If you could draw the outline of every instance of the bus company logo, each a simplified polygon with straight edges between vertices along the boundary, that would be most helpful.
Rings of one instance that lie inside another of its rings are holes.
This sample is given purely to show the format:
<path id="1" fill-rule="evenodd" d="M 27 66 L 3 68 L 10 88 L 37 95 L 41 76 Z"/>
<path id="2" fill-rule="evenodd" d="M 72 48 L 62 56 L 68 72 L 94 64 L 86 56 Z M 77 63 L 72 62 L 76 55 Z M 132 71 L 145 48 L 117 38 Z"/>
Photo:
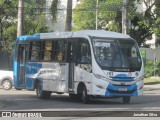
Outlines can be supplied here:
<path id="1" fill-rule="evenodd" d="M 121 85 L 125 85 L 125 82 L 123 81 L 120 82 Z"/>
<path id="2" fill-rule="evenodd" d="M 12 117 L 12 116 L 11 112 L 2 112 L 2 117 Z"/>

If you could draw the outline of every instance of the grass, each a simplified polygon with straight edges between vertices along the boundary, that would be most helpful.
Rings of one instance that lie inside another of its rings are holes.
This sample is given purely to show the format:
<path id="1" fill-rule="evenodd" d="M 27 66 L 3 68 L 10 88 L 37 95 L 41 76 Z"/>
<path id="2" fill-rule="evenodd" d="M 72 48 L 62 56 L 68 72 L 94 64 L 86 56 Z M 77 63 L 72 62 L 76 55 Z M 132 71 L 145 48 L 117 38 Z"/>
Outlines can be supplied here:
<path id="1" fill-rule="evenodd" d="M 160 77 L 152 77 L 150 78 L 144 78 L 144 83 L 160 83 Z"/>

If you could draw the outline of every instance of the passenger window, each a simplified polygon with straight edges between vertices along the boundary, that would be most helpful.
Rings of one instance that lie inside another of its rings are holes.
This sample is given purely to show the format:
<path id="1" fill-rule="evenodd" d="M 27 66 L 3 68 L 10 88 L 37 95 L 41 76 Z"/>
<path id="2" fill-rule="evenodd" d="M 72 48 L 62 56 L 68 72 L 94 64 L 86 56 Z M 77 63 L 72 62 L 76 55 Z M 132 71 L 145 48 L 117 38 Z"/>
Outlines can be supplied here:
<path id="1" fill-rule="evenodd" d="M 45 41 L 44 44 L 44 51 L 43 60 L 52 60 L 52 41 Z"/>
<path id="2" fill-rule="evenodd" d="M 39 41 L 35 42 L 31 42 L 30 54 L 30 58 L 28 59 L 33 60 L 40 60 L 40 56 L 41 42 Z"/>
<path id="3" fill-rule="evenodd" d="M 53 49 L 53 53 L 54 55 L 53 60 L 63 61 L 65 59 L 66 45 L 66 41 L 58 40 L 60 41 L 55 41 L 55 45 Z"/>
<path id="4" fill-rule="evenodd" d="M 81 63 L 85 63 L 90 64 L 91 62 L 91 53 L 89 43 L 86 39 L 80 39 L 80 52 L 78 61 Z"/>

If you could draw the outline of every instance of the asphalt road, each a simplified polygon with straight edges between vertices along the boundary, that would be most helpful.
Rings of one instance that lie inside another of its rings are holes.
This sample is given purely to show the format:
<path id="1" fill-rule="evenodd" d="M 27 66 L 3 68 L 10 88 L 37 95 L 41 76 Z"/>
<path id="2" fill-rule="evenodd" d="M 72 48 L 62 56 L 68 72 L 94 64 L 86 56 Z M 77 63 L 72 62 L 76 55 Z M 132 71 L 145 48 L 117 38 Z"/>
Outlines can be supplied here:
<path id="1" fill-rule="evenodd" d="M 0 89 L 0 110 L 3 111 L 14 111 L 12 110 L 21 111 L 70 111 L 70 113 L 66 113 L 72 115 L 76 113 L 73 111 L 83 111 L 81 112 L 87 111 L 92 111 L 91 116 L 98 115 L 97 116 L 101 115 L 103 116 L 101 111 L 107 111 L 107 113 L 102 113 L 105 114 L 111 115 L 112 119 L 113 120 L 115 119 L 112 117 L 118 117 L 124 114 L 134 114 L 134 112 L 133 113 L 126 112 L 119 112 L 122 111 L 135 111 L 135 112 L 140 111 L 144 112 L 147 111 L 158 111 L 158 114 L 160 114 L 160 90 L 158 89 L 154 90 L 150 90 L 144 91 L 144 95 L 142 96 L 136 97 L 132 97 L 131 99 L 131 103 L 129 104 L 122 104 L 122 100 L 121 98 L 117 99 L 96 99 L 92 100 L 91 104 L 83 104 L 81 101 L 77 100 L 73 100 L 69 98 L 68 94 L 59 95 L 55 94 L 52 94 L 51 98 L 47 100 L 42 99 L 38 99 L 35 94 L 35 91 L 20 90 L 20 91 L 14 90 L 16 89 L 6 90 Z M 70 118 L 63 117 L 60 119 L 64 120 L 68 120 Z M 143 120 L 143 118 L 139 119 L 137 118 L 139 117 L 134 117 L 134 120 Z M 151 117 L 146 119 L 146 117 L 145 116 L 145 120 L 152 120 L 152 118 Z M 76 120 L 81 119 L 79 115 L 78 118 L 76 116 Z M 154 117 L 154 120 L 158 120 L 157 117 Z M 85 117 L 86 120 L 90 119 L 87 117 Z M 126 116 L 123 120 L 127 119 Z M 100 117 L 101 120 L 104 117 Z M 74 117 L 70 119 L 75 119 Z M 59 119 L 59 116 L 58 118 L 55 119 Z M 121 120 L 121 118 L 118 119 Z M 85 113 L 88 114 L 87 112 Z M 51 118 L 46 118 L 49 119 Z M 96 120 L 98 119 L 97 117 Z"/>
<path id="2" fill-rule="evenodd" d="M 159 110 L 160 112 L 160 90 L 144 91 L 144 95 L 142 96 L 136 97 L 132 97 L 131 99 L 131 103 L 129 104 L 122 104 L 122 100 L 121 98 L 117 99 L 96 99 L 92 100 L 91 104 L 83 104 L 81 101 L 77 100 L 73 100 L 67 95 L 69 94 L 58 95 L 53 93 L 50 99 L 47 100 L 43 99 L 38 99 L 35 94 L 35 91 L 31 91 L 23 90 L 18 91 L 14 89 L 10 90 L 6 90 L 0 89 L 0 109 L 3 108 L 3 110 L 44 110 L 42 111 L 49 110 L 65 110 L 63 109 L 70 110 L 105 110 L 109 111 L 118 110 L 130 110 L 134 111 L 139 110 Z"/>

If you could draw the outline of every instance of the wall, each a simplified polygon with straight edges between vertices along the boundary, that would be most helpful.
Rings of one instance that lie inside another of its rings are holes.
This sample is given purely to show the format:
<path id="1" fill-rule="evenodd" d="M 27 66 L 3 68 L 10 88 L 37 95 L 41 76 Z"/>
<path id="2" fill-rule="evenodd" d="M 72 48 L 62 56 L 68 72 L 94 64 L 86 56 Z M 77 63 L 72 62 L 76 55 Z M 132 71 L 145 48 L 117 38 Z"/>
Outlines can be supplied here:
<path id="1" fill-rule="evenodd" d="M 156 60 L 160 60 L 160 48 L 153 49 L 149 48 L 140 48 L 140 50 L 146 50 L 146 59 L 149 60 L 154 60 L 154 53 L 155 55 Z"/>

